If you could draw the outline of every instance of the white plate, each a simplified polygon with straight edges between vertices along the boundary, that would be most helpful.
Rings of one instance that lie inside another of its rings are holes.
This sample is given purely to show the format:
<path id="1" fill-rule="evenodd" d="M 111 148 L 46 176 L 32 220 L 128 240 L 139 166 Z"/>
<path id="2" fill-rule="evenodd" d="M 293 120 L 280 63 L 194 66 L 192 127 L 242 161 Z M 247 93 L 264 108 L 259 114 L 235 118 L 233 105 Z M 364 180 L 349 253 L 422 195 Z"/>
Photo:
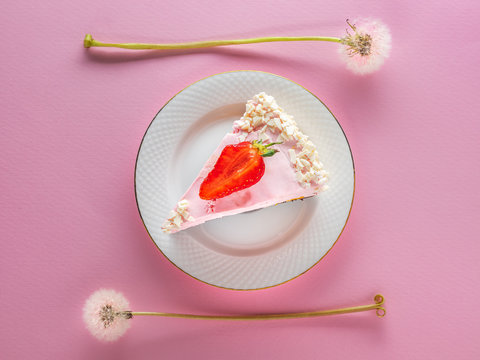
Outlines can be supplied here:
<path id="1" fill-rule="evenodd" d="M 173 97 L 158 113 L 147 130 L 140 147 L 135 169 L 135 192 L 140 215 L 150 236 L 159 249 L 174 265 L 193 277 L 208 284 L 231 289 L 257 289 L 278 285 L 296 277 L 315 265 L 330 249 L 339 237 L 349 216 L 354 194 L 354 169 L 352 155 L 346 137 L 334 116 L 320 100 L 301 86 L 287 79 L 273 74 L 253 71 L 238 71 L 214 75 L 192 84 Z M 245 110 L 245 103 L 254 95 L 262 91 L 274 96 L 280 106 L 295 119 L 302 131 L 308 135 L 317 146 L 320 158 L 329 174 L 329 189 L 314 198 L 287 203 L 243 214 L 226 217 L 171 235 L 163 234 L 161 227 L 169 212 L 189 186 L 225 134 L 231 131 L 233 121 L 240 118 Z"/>

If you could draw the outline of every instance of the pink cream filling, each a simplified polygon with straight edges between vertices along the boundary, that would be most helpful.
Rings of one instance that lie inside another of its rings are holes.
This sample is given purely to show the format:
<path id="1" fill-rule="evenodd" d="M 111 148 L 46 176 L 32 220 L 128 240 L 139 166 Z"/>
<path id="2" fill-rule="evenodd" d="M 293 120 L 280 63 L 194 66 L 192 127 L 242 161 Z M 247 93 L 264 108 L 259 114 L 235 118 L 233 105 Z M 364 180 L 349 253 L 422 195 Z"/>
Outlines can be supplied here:
<path id="1" fill-rule="evenodd" d="M 208 160 L 194 182 L 181 198 L 189 202 L 188 212 L 195 220 L 183 222 L 179 228 L 172 229 L 172 233 L 201 224 L 210 220 L 270 206 L 287 201 L 316 195 L 319 191 L 318 187 L 305 188 L 299 184 L 289 158 L 288 150 L 295 147 L 295 142 L 284 143 L 271 147 L 280 151 L 273 156 L 265 158 L 265 173 L 258 183 L 250 187 L 214 201 L 202 200 L 199 196 L 199 189 L 201 184 L 213 167 L 225 146 L 241 142 L 238 133 L 228 133 L 223 139 L 218 147 Z M 257 139 L 259 131 L 254 131 L 247 135 L 246 141 L 252 141 Z M 267 132 L 271 139 L 275 139 L 274 134 Z"/>

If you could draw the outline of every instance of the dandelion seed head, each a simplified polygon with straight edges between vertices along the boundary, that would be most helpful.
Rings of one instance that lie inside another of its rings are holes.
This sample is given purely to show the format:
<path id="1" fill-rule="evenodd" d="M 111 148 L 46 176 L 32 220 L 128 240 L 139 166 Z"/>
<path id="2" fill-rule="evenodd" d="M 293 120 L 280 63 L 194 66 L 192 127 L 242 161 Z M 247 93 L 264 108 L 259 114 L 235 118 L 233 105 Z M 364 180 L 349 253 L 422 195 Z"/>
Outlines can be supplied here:
<path id="1" fill-rule="evenodd" d="M 131 314 L 128 310 L 129 304 L 126 298 L 120 293 L 113 290 L 101 289 L 92 294 L 85 303 L 83 310 L 83 319 L 88 330 L 98 339 L 104 341 L 115 341 L 125 333 L 130 326 L 130 322 Z"/>
<path id="2" fill-rule="evenodd" d="M 342 40 L 342 45 L 339 49 L 340 55 L 342 59 L 346 64 L 349 69 L 358 74 L 366 74 L 371 73 L 379 69 L 390 54 L 391 46 L 391 37 L 390 32 L 387 26 L 378 20 L 366 19 L 361 19 L 351 22 L 347 21 L 349 28 L 346 35 Z"/>

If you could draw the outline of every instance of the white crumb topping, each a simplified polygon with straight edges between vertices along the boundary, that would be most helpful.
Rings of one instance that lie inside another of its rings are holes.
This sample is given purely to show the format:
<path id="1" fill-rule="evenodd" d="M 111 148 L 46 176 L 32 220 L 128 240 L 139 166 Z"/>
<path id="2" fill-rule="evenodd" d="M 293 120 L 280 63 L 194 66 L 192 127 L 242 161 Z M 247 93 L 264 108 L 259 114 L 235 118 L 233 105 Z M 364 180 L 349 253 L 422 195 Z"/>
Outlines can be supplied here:
<path id="1" fill-rule="evenodd" d="M 255 130 L 260 130 L 260 138 L 263 139 L 266 129 L 278 134 L 275 142 L 294 142 L 297 144 L 293 148 L 288 151 L 291 163 L 296 172 L 297 181 L 303 186 L 309 188 L 312 184 L 325 189 L 328 175 L 319 159 L 319 156 L 315 145 L 306 135 L 301 132 L 293 118 L 280 108 L 273 97 L 261 92 L 248 101 L 246 105 L 246 111 L 240 120 L 235 121 L 233 126 L 236 131 L 240 132 L 242 137 Z"/>
<path id="2" fill-rule="evenodd" d="M 178 202 L 176 208 L 170 212 L 169 217 L 165 221 L 162 227 L 162 231 L 166 233 L 171 233 L 172 230 L 180 228 L 181 224 L 187 221 L 192 221 L 195 219 L 189 214 L 188 210 L 189 202 L 185 199 Z"/>

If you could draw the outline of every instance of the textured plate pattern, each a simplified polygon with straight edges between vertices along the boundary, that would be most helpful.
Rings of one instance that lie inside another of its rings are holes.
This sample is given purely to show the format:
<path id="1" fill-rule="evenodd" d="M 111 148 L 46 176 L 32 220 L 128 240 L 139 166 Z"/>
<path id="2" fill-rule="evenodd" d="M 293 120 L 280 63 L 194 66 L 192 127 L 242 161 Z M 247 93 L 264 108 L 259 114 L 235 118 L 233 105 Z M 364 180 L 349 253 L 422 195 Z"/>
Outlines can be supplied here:
<path id="1" fill-rule="evenodd" d="M 168 102 L 157 115 L 147 130 L 138 154 L 135 177 L 137 202 L 142 219 L 152 239 L 165 256 L 183 271 L 200 280 L 213 285 L 235 289 L 257 289 L 276 285 L 292 279 L 309 269 L 325 255 L 339 237 L 346 222 L 351 208 L 354 190 L 354 169 L 350 148 L 341 127 L 327 108 L 313 95 L 299 85 L 279 76 L 262 72 L 240 71 L 215 75 L 197 82 L 183 90 Z M 262 91 L 273 96 L 284 110 L 293 116 L 302 131 L 308 135 L 317 146 L 320 157 L 330 175 L 329 189 L 315 198 L 289 204 L 284 204 L 250 214 L 238 215 L 232 220 L 220 219 L 174 235 L 166 235 L 161 230 L 161 226 L 169 211 L 194 179 L 203 164 L 225 133 L 230 131 L 232 122 L 243 114 L 245 103 L 255 94 Z M 251 252 L 246 249 L 223 251 L 227 237 L 252 236 L 256 231 L 265 238 L 265 246 Z M 273 228 L 262 228 L 262 222 L 270 221 L 277 214 L 288 227 L 279 233 Z M 231 221 L 227 230 L 222 225 L 221 221 Z M 245 230 L 245 221 L 253 221 L 251 227 Z M 219 243 L 218 248 L 209 245 Z"/>

